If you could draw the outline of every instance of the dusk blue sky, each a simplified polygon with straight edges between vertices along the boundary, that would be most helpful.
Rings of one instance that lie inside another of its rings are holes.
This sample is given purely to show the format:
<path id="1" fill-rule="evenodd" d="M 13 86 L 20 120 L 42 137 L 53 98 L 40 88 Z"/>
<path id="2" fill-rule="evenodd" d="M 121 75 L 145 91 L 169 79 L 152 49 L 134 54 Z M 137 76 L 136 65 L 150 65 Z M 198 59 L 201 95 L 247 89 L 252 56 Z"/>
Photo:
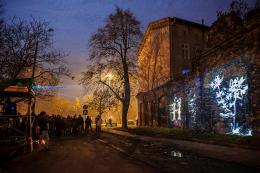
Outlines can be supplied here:
<path id="1" fill-rule="evenodd" d="M 116 5 L 124 9 L 129 8 L 141 22 L 143 31 L 145 30 L 148 23 L 165 17 L 171 17 L 173 16 L 200 23 L 203 18 L 206 25 L 209 25 L 216 20 L 216 10 L 222 10 L 226 11 L 229 7 L 229 5 L 232 0 L 4 0 L 5 19 L 7 20 L 15 16 L 28 20 L 30 20 L 32 16 L 37 19 L 42 19 L 50 23 L 50 25 L 54 30 L 54 35 L 55 47 L 63 50 L 70 55 L 66 58 L 73 74 L 76 78 L 72 81 L 71 79 L 62 79 L 63 85 L 66 86 L 60 93 L 61 95 L 65 95 L 70 98 L 83 95 L 82 87 L 78 85 L 78 81 L 80 78 L 80 73 L 85 70 L 88 56 L 87 43 L 90 37 L 91 33 L 95 32 L 97 28 L 102 26 L 107 15 L 113 12 Z M 248 0 L 249 4 L 253 4 L 254 0 Z"/>

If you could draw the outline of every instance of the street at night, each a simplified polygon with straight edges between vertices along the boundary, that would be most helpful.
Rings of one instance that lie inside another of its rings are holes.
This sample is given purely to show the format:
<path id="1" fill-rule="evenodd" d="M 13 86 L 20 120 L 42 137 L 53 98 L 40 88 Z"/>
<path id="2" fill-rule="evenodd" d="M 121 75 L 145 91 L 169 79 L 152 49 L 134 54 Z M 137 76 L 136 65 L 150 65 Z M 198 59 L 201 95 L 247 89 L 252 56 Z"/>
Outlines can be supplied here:
<path id="1" fill-rule="evenodd" d="M 6 163 L 0 172 L 12 173 L 17 172 L 24 172 L 31 173 L 36 172 L 43 173 L 50 172 L 48 173 L 61 172 L 65 173 L 76 172 L 91 172 L 95 173 L 116 172 L 127 172 L 140 173 L 144 172 L 153 173 L 157 172 L 150 167 L 144 164 L 127 157 L 126 157 L 121 153 L 105 145 L 97 140 L 91 138 L 81 137 L 79 138 L 71 138 L 56 140 L 52 141 L 50 145 L 50 151 L 44 152 L 40 152 L 19 156 L 15 159 Z"/>
<path id="2" fill-rule="evenodd" d="M 158 142 L 143 142 L 139 140 L 132 140 L 125 137 L 121 137 L 106 133 L 105 132 L 99 140 L 92 136 L 76 137 L 70 137 L 59 139 L 55 139 L 51 142 L 49 151 L 44 151 L 23 155 L 20 153 L 17 154 L 16 158 L 6 162 L 2 166 L 1 172 L 6 173 L 23 172 L 37 172 L 41 173 L 48 172 L 63 172 L 67 173 L 72 172 L 91 172 L 95 173 L 116 172 L 150 173 L 161 172 L 179 172 L 183 173 L 188 172 L 220 172 L 224 173 L 241 172 L 257 172 L 257 170 L 249 166 L 243 166 L 236 164 L 200 156 L 196 154 L 183 150 L 179 147 L 173 145 L 165 144 Z M 174 156 L 173 151 L 181 152 L 181 156 Z M 199 164 L 203 162 L 203 166 Z"/>

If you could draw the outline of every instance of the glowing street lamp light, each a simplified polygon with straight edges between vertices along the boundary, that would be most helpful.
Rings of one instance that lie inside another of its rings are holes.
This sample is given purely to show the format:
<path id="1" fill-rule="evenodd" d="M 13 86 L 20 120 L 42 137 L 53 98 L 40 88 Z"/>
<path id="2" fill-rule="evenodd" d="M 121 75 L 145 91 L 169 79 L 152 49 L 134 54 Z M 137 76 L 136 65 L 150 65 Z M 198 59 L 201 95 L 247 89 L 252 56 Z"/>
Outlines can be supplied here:
<path id="1" fill-rule="evenodd" d="M 109 81 L 110 82 L 112 80 L 113 76 L 113 74 L 109 73 L 108 75 L 107 73 L 107 78 Z"/>

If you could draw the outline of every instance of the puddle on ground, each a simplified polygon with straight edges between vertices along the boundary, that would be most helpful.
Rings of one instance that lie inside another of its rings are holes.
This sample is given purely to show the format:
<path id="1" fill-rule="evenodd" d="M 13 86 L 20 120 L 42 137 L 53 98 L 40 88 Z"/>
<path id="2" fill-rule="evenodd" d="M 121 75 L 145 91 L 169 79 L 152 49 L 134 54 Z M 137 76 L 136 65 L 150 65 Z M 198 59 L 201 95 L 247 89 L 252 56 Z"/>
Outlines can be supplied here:
<path id="1" fill-rule="evenodd" d="M 174 157 L 181 157 L 179 158 L 183 157 L 183 155 L 180 151 L 174 150 L 172 151 L 171 152 L 171 156 Z"/>
<path id="2" fill-rule="evenodd" d="M 125 146 L 129 146 L 128 147 L 133 145 L 134 144 L 130 143 L 125 142 Z"/>

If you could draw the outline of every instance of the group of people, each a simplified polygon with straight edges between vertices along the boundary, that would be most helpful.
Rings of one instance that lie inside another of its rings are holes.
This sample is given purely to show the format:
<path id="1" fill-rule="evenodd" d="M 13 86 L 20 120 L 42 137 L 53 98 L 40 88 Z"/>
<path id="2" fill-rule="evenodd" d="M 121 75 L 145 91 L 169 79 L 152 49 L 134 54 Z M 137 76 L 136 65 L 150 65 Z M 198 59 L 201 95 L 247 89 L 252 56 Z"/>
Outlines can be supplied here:
<path id="1" fill-rule="evenodd" d="M 37 115 L 34 115 L 33 118 L 32 133 L 33 141 L 38 141 L 39 147 L 40 148 L 48 150 L 48 146 L 50 137 L 56 137 L 58 138 L 62 136 L 80 136 L 84 134 L 90 134 L 94 135 L 92 127 L 92 121 L 89 115 L 86 117 L 85 122 L 81 115 L 68 116 L 65 118 L 64 116 L 60 115 L 54 115 L 48 116 L 44 111 Z M 102 120 L 100 115 L 97 115 L 95 119 L 95 129 L 96 127 L 95 134 L 98 138 L 99 137 L 101 133 L 101 128 Z M 24 117 L 21 122 L 20 125 L 20 130 L 21 130 L 28 133 L 28 125 L 26 117 Z"/>

